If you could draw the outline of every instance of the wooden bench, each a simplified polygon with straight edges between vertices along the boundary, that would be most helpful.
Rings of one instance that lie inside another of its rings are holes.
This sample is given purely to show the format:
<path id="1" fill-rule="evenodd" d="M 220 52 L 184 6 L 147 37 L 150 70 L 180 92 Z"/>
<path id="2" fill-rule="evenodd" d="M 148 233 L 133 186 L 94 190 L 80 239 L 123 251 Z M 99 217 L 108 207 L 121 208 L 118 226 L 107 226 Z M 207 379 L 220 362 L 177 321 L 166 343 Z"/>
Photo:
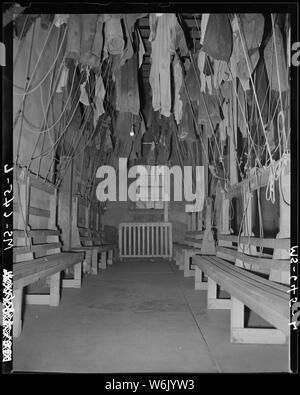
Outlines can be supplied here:
<path id="1" fill-rule="evenodd" d="M 195 238 L 195 245 L 197 246 L 192 246 L 186 243 L 187 242 L 181 243 L 173 243 L 174 257 L 176 265 L 178 265 L 179 269 L 184 271 L 184 277 L 187 277 L 194 276 L 195 271 L 193 265 L 190 260 L 196 253 L 200 253 L 201 249 L 201 239 L 197 242 Z"/>
<path id="2" fill-rule="evenodd" d="M 91 267 L 91 271 L 94 275 L 98 274 L 98 266 L 102 269 L 106 269 L 107 264 L 112 264 L 114 256 L 113 255 L 114 249 L 117 245 L 109 244 L 102 244 L 101 221 L 101 214 L 98 205 L 79 196 L 73 197 L 72 212 L 72 245 L 71 250 L 76 251 L 83 251 L 85 254 L 86 265 Z M 100 264 L 98 257 L 101 253 L 101 257 Z"/>
<path id="3" fill-rule="evenodd" d="M 212 202 L 210 198 L 206 198 L 205 221 L 205 230 L 190 230 L 186 232 L 184 243 L 174 243 L 174 255 L 176 264 L 178 264 L 180 270 L 184 270 L 184 276 L 186 277 L 195 276 L 196 279 L 195 284 L 195 289 L 200 290 L 207 289 L 207 282 L 206 282 L 203 274 L 198 271 L 196 272 L 191 258 L 196 254 L 215 255 L 215 242 L 212 230 Z M 201 218 L 201 222 L 200 226 L 202 227 L 202 213 L 190 213 L 192 223 L 198 222 L 199 227 L 199 217 Z M 194 218 L 198 215 L 198 221 Z"/>
<path id="4" fill-rule="evenodd" d="M 253 271 L 268 275 L 270 280 L 289 284 L 290 266 L 289 252 L 290 246 L 290 238 L 261 238 L 244 236 L 226 235 L 219 235 L 218 240 L 218 245 L 216 249 L 216 255 L 221 258 L 234 262 L 238 265 Z M 276 259 L 277 256 L 286 256 L 286 259 Z"/>
<path id="5" fill-rule="evenodd" d="M 99 264 L 101 269 L 105 269 L 107 264 L 112 266 L 114 260 L 117 256 L 117 243 L 107 243 L 105 239 L 106 237 L 105 232 L 102 231 L 101 222 L 101 211 L 100 207 L 99 202 L 91 202 L 90 207 L 90 237 L 94 247 L 97 247 L 98 251 L 101 255 L 101 259 Z"/>
<path id="6" fill-rule="evenodd" d="M 231 309 L 231 341 L 239 343 L 277 343 L 281 344 L 286 342 L 286 338 L 289 334 L 289 297 L 287 285 L 272 281 L 275 272 L 278 280 L 278 271 L 286 272 L 289 267 L 289 261 L 285 259 L 273 259 L 269 249 L 289 249 L 289 239 L 265 239 L 253 237 L 240 237 L 232 235 L 219 235 L 219 243 L 233 243 L 232 246 L 217 246 L 217 257 L 194 255 L 193 260 L 197 271 L 204 272 L 208 278 L 207 305 L 208 309 Z M 245 305 L 277 329 L 245 328 Z M 222 299 L 218 297 L 218 286 L 220 286 L 231 295 L 231 299 Z M 260 257 L 258 255 L 257 246 L 262 249 Z"/>
<path id="7" fill-rule="evenodd" d="M 24 288 L 35 285 L 45 279 L 50 289 L 49 294 L 27 294 L 24 301 L 28 304 L 47 304 L 51 306 L 58 306 L 60 301 L 60 287 L 72 287 L 77 288 L 81 287 L 82 263 L 84 259 L 84 253 L 68 252 L 61 252 L 62 244 L 60 240 L 61 232 L 56 226 L 57 189 L 51 184 L 47 183 L 23 170 L 17 168 L 15 184 L 14 223 L 13 271 L 14 277 L 14 323 L 13 332 L 15 337 L 20 336 L 22 325 L 22 309 Z M 66 269 L 74 266 L 74 279 L 61 278 L 61 274 Z"/>

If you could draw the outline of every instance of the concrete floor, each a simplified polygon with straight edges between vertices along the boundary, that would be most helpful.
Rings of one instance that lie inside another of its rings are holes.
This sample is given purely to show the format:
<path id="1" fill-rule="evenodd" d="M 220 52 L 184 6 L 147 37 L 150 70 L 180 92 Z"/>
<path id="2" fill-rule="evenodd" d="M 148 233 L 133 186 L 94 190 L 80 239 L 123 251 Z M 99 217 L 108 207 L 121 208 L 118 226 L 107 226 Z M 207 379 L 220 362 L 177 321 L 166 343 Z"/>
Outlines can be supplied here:
<path id="1" fill-rule="evenodd" d="M 229 340 L 229 310 L 206 310 L 206 291 L 194 291 L 194 278 L 185 278 L 175 265 L 165 260 L 133 260 L 113 264 L 96 276 L 84 276 L 82 289 L 63 289 L 60 307 L 38 306 L 26 306 L 22 335 L 14 341 L 14 371 L 62 372 L 114 373 L 131 372 L 203 372 L 207 373 L 228 372 L 288 372 L 288 345 L 253 345 L 231 344 Z"/>

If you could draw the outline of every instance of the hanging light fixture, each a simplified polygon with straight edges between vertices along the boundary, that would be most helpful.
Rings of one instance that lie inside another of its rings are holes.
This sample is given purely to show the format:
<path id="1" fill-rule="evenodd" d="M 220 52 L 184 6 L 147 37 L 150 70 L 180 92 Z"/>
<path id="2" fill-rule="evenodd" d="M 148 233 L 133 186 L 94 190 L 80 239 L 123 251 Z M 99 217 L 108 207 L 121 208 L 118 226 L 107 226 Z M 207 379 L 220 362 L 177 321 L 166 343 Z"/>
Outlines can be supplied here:
<path id="1" fill-rule="evenodd" d="M 135 133 L 134 134 L 133 121 L 133 113 L 132 116 L 132 124 L 130 132 L 130 136 L 133 137 Z"/>

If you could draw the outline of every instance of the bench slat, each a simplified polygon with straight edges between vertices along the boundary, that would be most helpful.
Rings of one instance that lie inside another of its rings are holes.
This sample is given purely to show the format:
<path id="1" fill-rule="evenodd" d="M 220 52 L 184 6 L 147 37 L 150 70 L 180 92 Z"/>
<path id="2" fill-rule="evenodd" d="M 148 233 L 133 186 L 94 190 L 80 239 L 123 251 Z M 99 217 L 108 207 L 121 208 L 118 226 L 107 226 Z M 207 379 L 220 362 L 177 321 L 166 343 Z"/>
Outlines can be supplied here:
<path id="1" fill-rule="evenodd" d="M 14 283 L 14 289 L 26 286 L 35 282 L 50 275 L 61 271 L 68 267 L 80 262 L 84 259 L 84 253 L 76 252 L 65 252 L 61 253 L 55 254 L 45 257 L 31 260 L 25 262 L 21 262 L 13 265 Z"/>
<path id="2" fill-rule="evenodd" d="M 218 236 L 218 240 L 227 241 L 229 241 L 248 245 L 248 243 L 251 245 L 259 247 L 283 249 L 289 250 L 290 248 L 290 239 L 288 238 L 277 238 L 279 239 L 273 238 L 258 238 L 254 237 L 242 236 L 238 237 L 237 235 L 225 235 L 219 234 Z"/>
<path id="3" fill-rule="evenodd" d="M 265 269 L 269 271 L 273 269 L 285 271 L 290 271 L 290 260 L 281 260 L 269 258 L 264 258 L 257 256 L 252 256 L 236 250 L 234 249 L 223 247 L 217 247 L 217 257 L 218 255 L 218 251 L 231 257 L 239 259 L 245 262 L 255 266 L 260 269 Z"/>
<path id="4" fill-rule="evenodd" d="M 31 252 L 40 252 L 50 250 L 57 248 L 61 248 L 62 246 L 62 244 L 58 242 L 59 243 L 54 243 L 38 244 L 30 246 L 23 246 L 15 247 L 13 248 L 13 252 L 14 256 Z"/>
<path id="5" fill-rule="evenodd" d="M 42 229 L 40 230 L 30 230 L 26 232 L 28 236 L 28 237 L 32 237 L 49 236 L 60 235 L 61 232 L 59 230 L 47 229 Z M 23 230 L 19 230 L 19 229 L 13 231 L 15 237 L 19 238 L 23 238 L 26 237 L 25 231 Z"/>
<path id="6" fill-rule="evenodd" d="M 50 218 L 50 211 L 48 210 L 35 207 L 30 206 L 29 209 L 29 214 L 35 216 Z"/>
<path id="7" fill-rule="evenodd" d="M 237 276 L 238 275 L 241 275 L 243 278 L 247 276 L 248 280 L 255 284 L 257 283 L 261 283 L 265 286 L 267 286 L 271 289 L 278 290 L 281 292 L 286 292 L 288 288 L 286 285 L 280 284 L 276 282 L 271 281 L 263 277 L 253 273 L 247 269 L 241 268 L 218 257 L 212 256 L 205 256 L 205 259 L 206 258 L 223 269 L 225 267 L 231 271 L 235 272 Z"/>
<path id="8" fill-rule="evenodd" d="M 218 284 L 229 293 L 280 330 L 288 336 L 289 334 L 289 328 L 288 324 L 289 320 L 289 296 L 287 293 L 288 287 L 284 287 L 285 291 L 281 290 L 277 295 L 278 289 L 275 295 L 274 283 L 268 280 L 268 284 L 263 284 L 259 280 L 259 276 L 253 275 L 257 280 L 250 281 L 247 271 L 231 264 L 218 258 L 207 256 L 196 256 L 192 259 L 198 267 L 210 278 Z"/>

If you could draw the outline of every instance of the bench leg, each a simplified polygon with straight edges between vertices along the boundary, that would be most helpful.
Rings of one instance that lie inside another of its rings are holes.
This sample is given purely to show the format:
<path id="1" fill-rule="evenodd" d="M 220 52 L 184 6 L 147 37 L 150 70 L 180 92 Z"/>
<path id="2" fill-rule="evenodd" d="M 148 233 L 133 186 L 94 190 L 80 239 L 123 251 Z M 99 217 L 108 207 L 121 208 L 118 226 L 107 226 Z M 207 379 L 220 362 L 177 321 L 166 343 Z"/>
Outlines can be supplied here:
<path id="1" fill-rule="evenodd" d="M 101 259 L 100 268 L 102 269 L 106 269 L 107 257 L 107 253 L 106 251 L 102 251 L 101 254 Z"/>
<path id="2" fill-rule="evenodd" d="M 98 251 L 97 249 L 93 249 L 92 254 L 92 273 L 93 275 L 97 275 L 98 273 Z"/>
<path id="3" fill-rule="evenodd" d="M 113 263 L 113 249 L 112 249 L 108 251 L 108 255 L 107 264 L 108 264 L 112 265 Z"/>
<path id="4" fill-rule="evenodd" d="M 208 288 L 208 283 L 203 281 L 202 276 L 203 276 L 203 272 L 201 271 L 199 267 L 195 266 L 195 290 L 207 290 Z"/>
<path id="5" fill-rule="evenodd" d="M 61 273 L 59 272 L 47 277 L 46 281 L 50 288 L 50 293 L 48 294 L 29 294 L 25 295 L 25 300 L 26 304 L 41 305 L 43 305 L 58 306 L 60 302 L 60 277 Z M 63 287 L 65 281 L 73 281 L 71 280 L 63 280 L 62 283 Z"/>
<path id="6" fill-rule="evenodd" d="M 13 317 L 13 337 L 16 337 L 20 336 L 22 328 L 22 310 L 23 292 L 23 288 L 19 288 L 14 291 L 13 308 L 14 308 Z"/>
<path id="7" fill-rule="evenodd" d="M 65 288 L 81 288 L 82 276 L 82 262 L 80 262 L 74 265 L 74 278 L 72 279 L 63 279 L 62 282 L 62 287 Z"/>
<path id="8" fill-rule="evenodd" d="M 178 265 L 179 265 L 179 254 L 178 249 L 175 249 L 174 252 L 174 256 L 175 264 Z"/>
<path id="9" fill-rule="evenodd" d="M 230 323 L 231 327 L 230 334 L 230 341 L 233 343 L 260 344 L 286 344 L 287 339 L 284 333 L 277 329 L 267 328 L 245 328 L 244 321 L 244 304 L 237 299 L 232 296 L 231 318 Z"/>
<path id="10" fill-rule="evenodd" d="M 117 247 L 116 246 L 113 250 L 113 257 L 115 263 L 118 259 L 118 253 L 119 251 Z"/>
<path id="11" fill-rule="evenodd" d="M 190 259 L 192 255 L 187 251 L 185 251 L 184 256 L 184 277 L 190 277 L 195 275 L 195 271 L 190 268 Z"/>
<path id="12" fill-rule="evenodd" d="M 184 269 L 184 255 L 182 250 L 178 251 L 178 262 L 179 270 L 183 271 Z"/>
<path id="13" fill-rule="evenodd" d="M 208 283 L 207 304 L 207 308 L 210 309 L 230 309 L 231 307 L 231 299 L 221 299 L 217 298 L 217 283 L 211 279 L 209 277 L 208 279 Z"/>
<path id="14" fill-rule="evenodd" d="M 52 306 L 58 306 L 60 302 L 60 278 L 61 272 L 60 272 L 53 274 L 50 278 L 50 286 L 49 305 Z"/>

